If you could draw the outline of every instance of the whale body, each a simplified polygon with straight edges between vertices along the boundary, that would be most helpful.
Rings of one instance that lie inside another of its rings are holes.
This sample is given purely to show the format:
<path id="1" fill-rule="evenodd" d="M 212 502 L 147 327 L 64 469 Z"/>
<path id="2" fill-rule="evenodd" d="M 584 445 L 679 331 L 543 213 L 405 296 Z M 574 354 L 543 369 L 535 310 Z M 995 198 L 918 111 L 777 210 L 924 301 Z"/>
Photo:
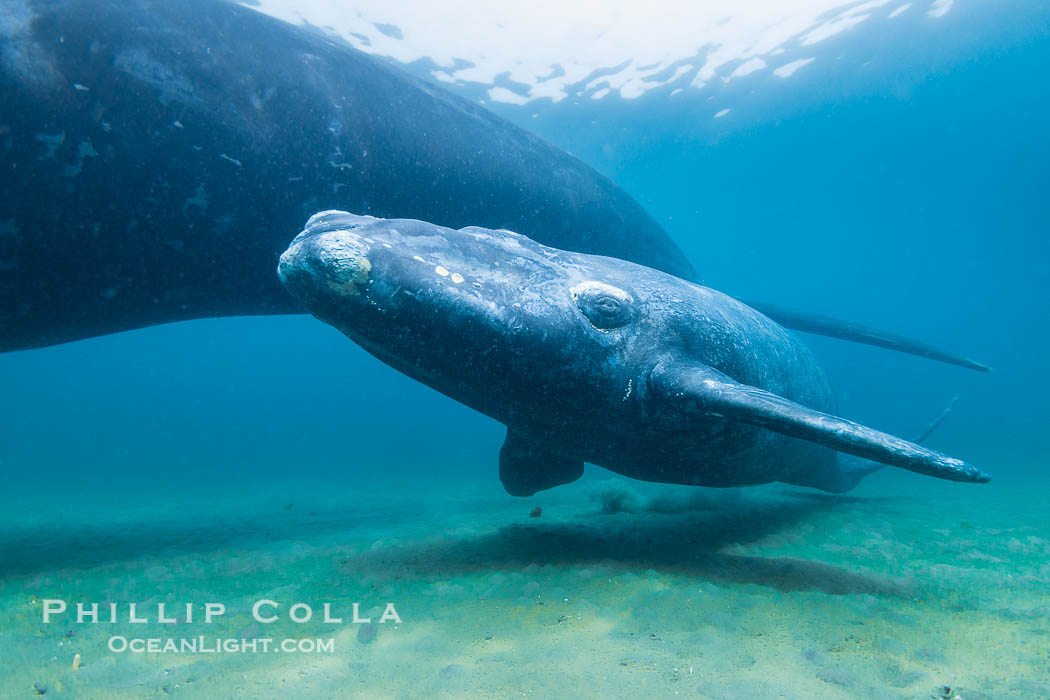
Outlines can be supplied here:
<path id="1" fill-rule="evenodd" d="M 201 317 L 304 312 L 271 273 L 288 235 L 314 210 L 337 206 L 382 216 L 408 216 L 460 227 L 473 223 L 524 230 L 555 245 L 630 258 L 687 278 L 697 274 L 675 244 L 629 195 L 583 162 L 479 106 L 430 85 L 338 41 L 235 4 L 211 0 L 0 0 L 0 216 L 0 351 L 36 347 L 161 323 Z"/>
<path id="2" fill-rule="evenodd" d="M 315 210 L 336 207 L 384 217 L 415 217 L 454 228 L 470 224 L 513 229 L 554 247 L 625 258 L 695 282 L 699 275 L 661 227 L 625 192 L 578 159 L 483 109 L 331 38 L 220 0 L 0 0 L 0 208 L 0 352 L 43 346 L 161 323 L 202 317 L 303 312 L 270 273 L 288 232 Z M 976 362 L 891 333 L 751 301 L 753 305 L 787 327 L 891 348 L 977 369 L 987 369 Z"/>
<path id="3" fill-rule="evenodd" d="M 800 340 L 764 315 L 723 294 L 657 270 L 623 260 L 554 249 L 512 232 L 473 227 L 456 230 L 421 221 L 380 219 L 331 210 L 314 215 L 280 258 L 278 273 L 286 287 L 318 318 L 332 325 L 384 363 L 508 426 L 499 460 L 501 480 L 512 495 L 526 495 L 577 479 L 587 461 L 633 478 L 668 483 L 724 487 L 781 481 L 836 492 L 848 491 L 881 463 L 950 480 L 982 482 L 989 478 L 970 464 L 836 416 L 835 400 L 821 368 Z"/>

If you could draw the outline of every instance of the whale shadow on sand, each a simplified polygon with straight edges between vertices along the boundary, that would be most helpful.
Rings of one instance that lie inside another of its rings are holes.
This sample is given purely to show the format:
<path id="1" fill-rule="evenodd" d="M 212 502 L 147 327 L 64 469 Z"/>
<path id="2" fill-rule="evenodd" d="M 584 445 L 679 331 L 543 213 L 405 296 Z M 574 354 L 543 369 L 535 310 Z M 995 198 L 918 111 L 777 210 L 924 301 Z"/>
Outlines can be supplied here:
<path id="1" fill-rule="evenodd" d="M 529 565 L 576 566 L 599 565 L 626 572 L 652 569 L 663 573 L 682 574 L 710 581 L 760 584 L 784 591 L 819 591 L 834 595 L 873 595 L 903 597 L 912 595 L 909 583 L 873 573 L 858 573 L 818 561 L 784 556 L 757 556 L 731 552 L 734 547 L 762 540 L 804 525 L 810 517 L 842 506 L 836 496 L 813 498 L 795 491 L 772 498 L 758 498 L 701 490 L 677 499 L 658 498 L 637 506 L 636 512 L 600 512 L 575 516 L 573 521 L 506 525 L 494 532 L 472 537 L 436 537 L 426 541 L 371 551 L 341 560 L 340 565 L 344 571 L 366 571 L 385 578 L 430 578 L 479 572 L 520 569 Z M 849 504 L 854 508 L 861 499 L 850 497 Z M 607 495 L 597 499 L 607 505 Z"/>

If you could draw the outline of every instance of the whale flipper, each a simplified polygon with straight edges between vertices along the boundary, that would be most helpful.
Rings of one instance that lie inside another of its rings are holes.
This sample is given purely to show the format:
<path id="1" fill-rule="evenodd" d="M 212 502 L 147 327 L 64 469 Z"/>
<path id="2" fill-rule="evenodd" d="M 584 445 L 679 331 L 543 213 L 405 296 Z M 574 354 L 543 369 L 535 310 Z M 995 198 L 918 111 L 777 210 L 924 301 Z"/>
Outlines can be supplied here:
<path id="1" fill-rule="evenodd" d="M 987 482 L 989 477 L 972 465 L 890 435 L 842 418 L 817 411 L 756 387 L 739 383 L 717 370 L 690 362 L 672 362 L 661 363 L 653 370 L 650 380 L 653 389 L 661 393 L 683 412 L 709 416 L 713 415 L 765 428 L 781 434 L 809 441 L 835 450 L 918 473 L 949 480 L 971 482 Z"/>
<path id="2" fill-rule="evenodd" d="M 808 333 L 876 346 L 985 372 L 991 372 L 989 367 L 974 360 L 941 350 L 925 343 L 892 333 L 823 315 L 805 313 L 766 303 L 752 300 L 739 300 L 786 328 Z"/>
<path id="3" fill-rule="evenodd" d="M 787 483 L 815 488 L 832 493 L 844 493 L 853 489 L 862 479 L 886 465 L 867 459 L 855 457 L 851 455 L 839 454 L 839 459 L 827 468 L 786 480 Z M 951 412 L 958 397 L 954 397 L 940 413 L 919 433 L 910 440 L 914 443 L 921 444 L 934 432 Z"/>
<path id="4" fill-rule="evenodd" d="M 536 443 L 508 428 L 506 439 L 500 451 L 499 462 L 499 474 L 506 491 L 513 496 L 528 497 L 539 491 L 570 483 L 580 478 L 585 470 L 582 460 L 569 458 L 544 449 Z"/>

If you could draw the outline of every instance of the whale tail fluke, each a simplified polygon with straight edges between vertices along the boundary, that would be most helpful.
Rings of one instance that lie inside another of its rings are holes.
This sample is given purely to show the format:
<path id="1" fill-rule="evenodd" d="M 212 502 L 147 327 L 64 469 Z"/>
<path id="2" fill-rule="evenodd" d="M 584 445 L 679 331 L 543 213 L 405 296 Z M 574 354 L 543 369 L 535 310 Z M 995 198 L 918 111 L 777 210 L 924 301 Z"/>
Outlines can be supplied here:
<path id="1" fill-rule="evenodd" d="M 919 433 L 911 441 L 920 445 L 938 428 L 949 415 L 953 409 L 958 397 L 953 397 L 939 414 Z"/>
<path id="2" fill-rule="evenodd" d="M 982 483 L 989 481 L 989 477 L 972 465 L 913 443 L 842 418 L 811 409 L 764 390 L 740 383 L 712 368 L 686 361 L 668 361 L 655 366 L 650 377 L 651 387 L 672 402 L 681 411 L 698 415 L 719 417 L 765 428 L 781 434 L 809 441 L 841 452 L 872 461 L 947 480 Z"/>
<path id="3" fill-rule="evenodd" d="M 992 371 L 988 366 L 976 361 L 897 334 L 822 315 L 805 313 L 762 302 L 751 300 L 739 300 L 747 305 L 788 329 L 875 346 L 951 364 L 983 372 Z"/>

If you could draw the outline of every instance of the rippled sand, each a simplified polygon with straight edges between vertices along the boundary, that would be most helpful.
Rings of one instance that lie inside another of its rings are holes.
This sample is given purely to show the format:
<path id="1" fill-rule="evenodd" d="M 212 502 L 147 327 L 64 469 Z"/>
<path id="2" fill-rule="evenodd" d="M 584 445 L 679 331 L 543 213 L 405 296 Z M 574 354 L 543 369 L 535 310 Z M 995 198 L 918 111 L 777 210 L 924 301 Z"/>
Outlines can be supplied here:
<path id="1" fill-rule="evenodd" d="M 1050 597 L 1050 518 L 1031 484 L 956 485 L 903 474 L 880 474 L 852 495 L 840 498 L 782 486 L 722 491 L 661 487 L 613 478 L 597 470 L 581 483 L 522 500 L 503 495 L 496 485 L 313 484 L 311 488 L 260 482 L 242 490 L 223 487 L 204 499 L 172 490 L 141 493 L 62 488 L 6 495 L 0 549 L 0 695 L 7 697 L 217 697 L 473 696 L 792 698 L 1050 697 Z M 189 638 L 212 637 L 334 640 L 332 653 L 113 653 L 106 648 L 111 637 Z M 118 623 L 76 624 L 71 613 L 42 624 L 43 600 L 66 600 L 121 604 Z M 260 598 L 278 602 L 279 621 L 263 626 L 251 618 L 251 607 Z M 157 623 L 156 603 L 172 611 L 196 604 L 194 622 Z M 290 604 L 309 603 L 314 618 L 300 625 L 287 619 Z M 225 603 L 227 614 L 204 625 L 203 603 Z M 402 622 L 374 624 L 386 603 L 394 603 Z M 126 620 L 128 602 L 135 602 L 151 621 L 134 625 Z M 350 622 L 353 601 L 372 624 Z M 325 602 L 342 625 L 320 620 Z"/>

